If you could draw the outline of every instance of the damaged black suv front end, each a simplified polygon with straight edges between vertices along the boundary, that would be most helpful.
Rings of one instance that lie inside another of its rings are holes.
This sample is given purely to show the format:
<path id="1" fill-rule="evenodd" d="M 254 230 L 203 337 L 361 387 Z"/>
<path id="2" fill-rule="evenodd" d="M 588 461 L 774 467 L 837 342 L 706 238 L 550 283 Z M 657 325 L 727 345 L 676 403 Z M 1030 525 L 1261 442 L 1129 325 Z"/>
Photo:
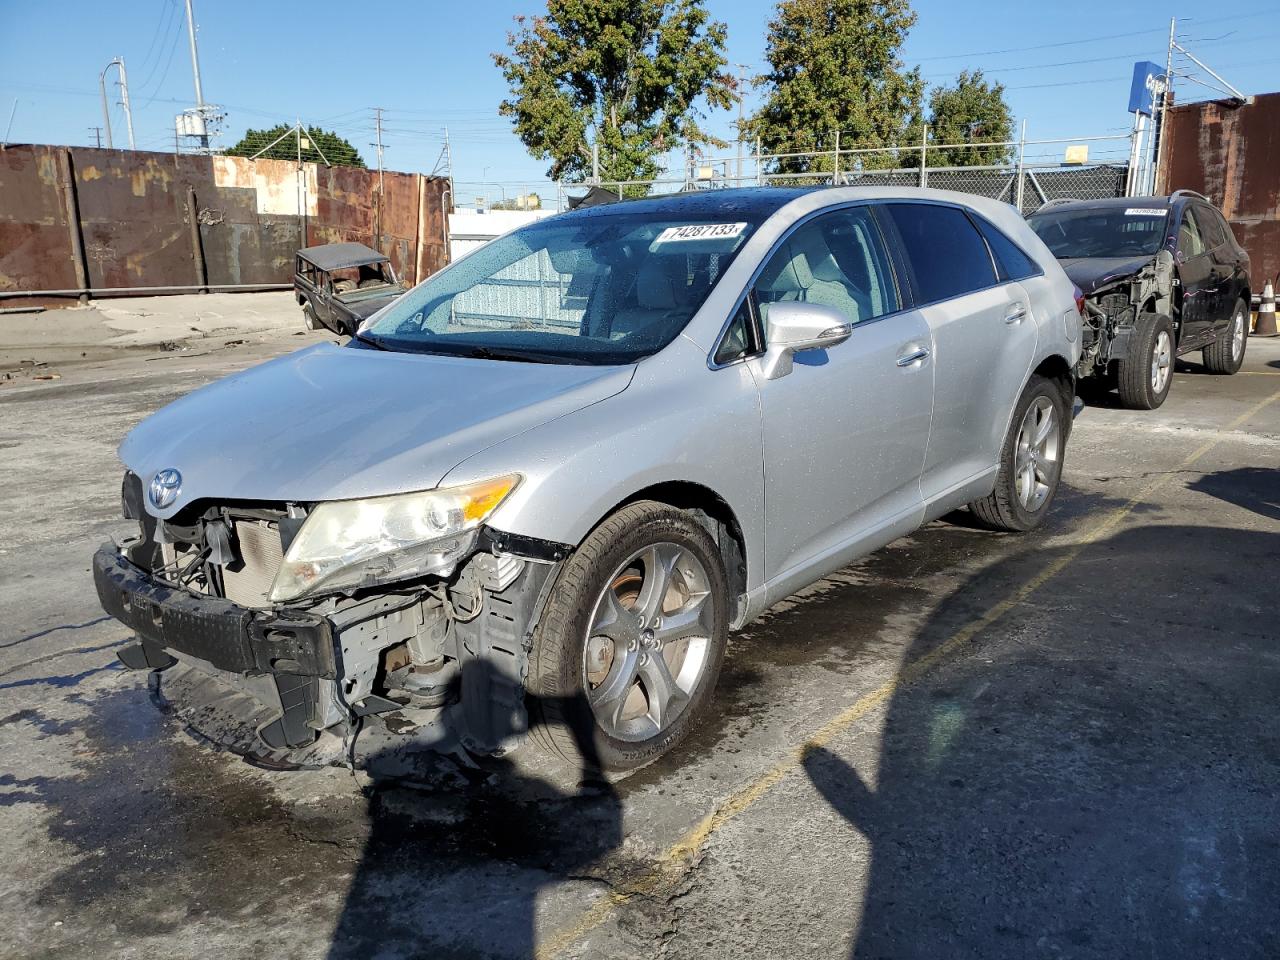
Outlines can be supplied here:
<path id="1" fill-rule="evenodd" d="M 118 657 L 127 667 L 151 671 L 151 691 L 198 736 L 261 763 L 286 768 L 345 762 L 355 753 L 355 733 L 360 730 L 360 750 L 422 749 L 492 754 L 512 748 L 525 732 L 524 691 L 530 626 L 567 546 L 519 538 L 481 526 L 467 541 L 465 554 L 429 575 L 378 585 L 356 584 L 283 602 L 272 599 L 272 586 L 314 504 L 195 501 L 168 519 L 158 519 L 145 509 L 141 479 L 129 471 L 122 488 L 123 515 L 140 523 L 138 537 L 99 548 L 92 563 L 102 607 L 135 633 Z"/>
<path id="2" fill-rule="evenodd" d="M 1086 201 L 1058 200 L 1047 203 L 1027 219 L 1081 293 L 1083 340 L 1078 379 L 1117 386 L 1125 406 L 1150 409 L 1160 405 L 1170 386 L 1174 357 L 1204 349 L 1206 366 L 1214 373 L 1234 373 L 1242 359 L 1249 298 L 1249 260 L 1220 211 L 1201 195 L 1184 189 L 1166 197 L 1125 197 Z"/>

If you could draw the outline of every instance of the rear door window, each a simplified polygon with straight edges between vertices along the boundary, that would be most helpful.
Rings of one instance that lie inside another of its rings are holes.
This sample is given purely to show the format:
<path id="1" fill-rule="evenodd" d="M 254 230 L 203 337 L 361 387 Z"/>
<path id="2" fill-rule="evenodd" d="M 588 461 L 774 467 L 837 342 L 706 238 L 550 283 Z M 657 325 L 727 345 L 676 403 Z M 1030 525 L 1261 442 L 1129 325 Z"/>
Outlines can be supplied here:
<path id="1" fill-rule="evenodd" d="M 1206 248 L 1211 249 L 1217 248 L 1225 243 L 1226 237 L 1223 231 L 1222 219 L 1217 211 L 1207 206 L 1196 206 L 1197 221 L 1201 229 Z"/>
<path id="2" fill-rule="evenodd" d="M 961 209 L 942 205 L 910 203 L 891 203 L 885 208 L 898 232 L 911 273 L 917 302 L 922 305 L 956 297 L 995 285 L 997 279 L 991 255 L 981 234 Z"/>
<path id="3" fill-rule="evenodd" d="M 996 264 L 999 279 L 1003 281 L 1018 280 L 1037 275 L 1041 272 L 1039 267 L 1019 246 L 996 227 L 980 217 L 974 216 L 972 220 L 988 244 Z"/>
<path id="4" fill-rule="evenodd" d="M 1183 218 L 1178 231 L 1177 249 L 1184 259 L 1189 259 L 1205 252 L 1205 243 L 1195 214 L 1191 206 L 1184 209 Z"/>

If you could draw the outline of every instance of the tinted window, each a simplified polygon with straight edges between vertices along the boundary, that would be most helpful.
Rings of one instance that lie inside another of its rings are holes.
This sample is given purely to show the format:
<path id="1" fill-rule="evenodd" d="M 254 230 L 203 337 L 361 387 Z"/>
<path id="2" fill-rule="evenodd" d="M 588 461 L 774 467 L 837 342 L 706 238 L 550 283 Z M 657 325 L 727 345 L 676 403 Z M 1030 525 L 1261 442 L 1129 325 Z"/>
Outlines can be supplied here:
<path id="1" fill-rule="evenodd" d="M 1168 213 L 1166 208 L 1137 205 L 1123 208 L 1114 206 L 1087 208 L 1069 207 L 1037 213 L 1028 218 L 1028 223 L 1057 259 L 1154 255 L 1164 243 Z"/>
<path id="2" fill-rule="evenodd" d="M 906 255 L 911 267 L 917 296 L 920 302 L 929 303 L 958 296 L 993 285 L 996 279 L 991 257 L 981 236 L 963 211 L 953 207 L 919 204 L 889 204 L 887 208 L 901 237 Z"/>
<path id="3" fill-rule="evenodd" d="M 1216 210 L 1205 206 L 1196 206 L 1197 221 L 1202 232 L 1206 247 L 1210 249 L 1218 247 L 1225 243 L 1226 238 L 1223 229 L 1222 219 Z"/>
<path id="4" fill-rule="evenodd" d="M 1205 246 L 1202 234 L 1193 211 L 1189 206 L 1184 212 L 1182 221 L 1178 229 L 1177 251 L 1185 258 L 1191 258 L 1204 252 Z"/>
<path id="5" fill-rule="evenodd" d="M 899 304 L 886 250 L 870 210 L 864 206 L 822 215 L 801 226 L 782 243 L 761 272 L 755 288 L 762 315 L 767 318 L 768 305 L 778 302 L 808 302 L 833 307 L 855 324 L 898 310 Z"/>
<path id="6" fill-rule="evenodd" d="M 1017 280 L 1036 275 L 1042 271 L 1021 248 L 994 226 L 981 218 L 974 216 L 973 221 L 986 240 L 995 259 L 1000 280 Z"/>

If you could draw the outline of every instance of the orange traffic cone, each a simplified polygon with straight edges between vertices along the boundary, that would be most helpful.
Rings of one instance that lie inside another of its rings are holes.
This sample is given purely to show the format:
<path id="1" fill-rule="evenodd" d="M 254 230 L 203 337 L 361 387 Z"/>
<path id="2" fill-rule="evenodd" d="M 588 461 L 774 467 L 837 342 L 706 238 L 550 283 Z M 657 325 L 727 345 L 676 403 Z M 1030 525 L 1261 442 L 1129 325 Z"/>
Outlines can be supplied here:
<path id="1" fill-rule="evenodd" d="M 1276 312 L 1276 304 L 1273 283 L 1269 279 L 1265 284 L 1257 312 L 1252 335 L 1260 337 L 1274 337 L 1278 335 Z"/>

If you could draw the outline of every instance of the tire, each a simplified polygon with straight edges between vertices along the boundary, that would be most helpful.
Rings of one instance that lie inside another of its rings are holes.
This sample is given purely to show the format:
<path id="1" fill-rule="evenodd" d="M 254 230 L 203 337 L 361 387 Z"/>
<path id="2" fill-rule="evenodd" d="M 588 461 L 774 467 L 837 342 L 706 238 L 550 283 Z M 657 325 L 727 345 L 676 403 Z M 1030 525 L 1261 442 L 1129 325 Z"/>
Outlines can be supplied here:
<path id="1" fill-rule="evenodd" d="M 1070 410 L 1059 384 L 1034 373 L 1017 402 L 1002 449 L 995 487 L 990 495 L 969 505 L 970 510 L 981 524 L 993 530 L 1024 532 L 1038 527 L 1048 512 L 1058 490 L 1069 427 Z M 1047 414 L 1050 425 L 1044 436 L 1037 442 Z M 1031 471 L 1028 485 L 1026 470 Z"/>
<path id="2" fill-rule="evenodd" d="M 1118 364 L 1118 391 L 1123 405 L 1130 409 L 1157 409 L 1166 400 L 1172 382 L 1176 352 L 1172 323 L 1168 317 L 1158 314 L 1146 313 L 1139 316 L 1128 342 L 1128 356 Z"/>
<path id="3" fill-rule="evenodd" d="M 1248 340 L 1248 309 L 1243 299 L 1238 299 L 1233 310 L 1229 324 L 1219 335 L 1215 341 L 1203 350 L 1203 362 L 1209 372 L 1216 375 L 1234 375 L 1242 365 Z"/>
<path id="4" fill-rule="evenodd" d="M 315 331 L 321 329 L 321 324 L 311 305 L 308 303 L 303 307 L 304 321 L 305 328 L 309 331 Z"/>
<path id="5" fill-rule="evenodd" d="M 534 630 L 527 683 L 531 744 L 552 757 L 609 773 L 627 773 L 650 763 L 676 746 L 699 720 L 712 695 L 727 644 L 730 593 L 719 548 L 710 533 L 689 514 L 661 503 L 642 501 L 624 507 L 594 529 L 562 567 Z M 648 568 L 654 558 L 653 568 L 673 567 L 663 599 L 656 607 L 645 592 L 661 580 L 650 580 Z M 660 629 L 642 629 L 632 617 L 658 609 Z M 661 686 L 663 675 L 675 685 L 668 703 L 651 694 L 650 685 Z M 678 617 L 693 635 L 671 642 Z"/>

